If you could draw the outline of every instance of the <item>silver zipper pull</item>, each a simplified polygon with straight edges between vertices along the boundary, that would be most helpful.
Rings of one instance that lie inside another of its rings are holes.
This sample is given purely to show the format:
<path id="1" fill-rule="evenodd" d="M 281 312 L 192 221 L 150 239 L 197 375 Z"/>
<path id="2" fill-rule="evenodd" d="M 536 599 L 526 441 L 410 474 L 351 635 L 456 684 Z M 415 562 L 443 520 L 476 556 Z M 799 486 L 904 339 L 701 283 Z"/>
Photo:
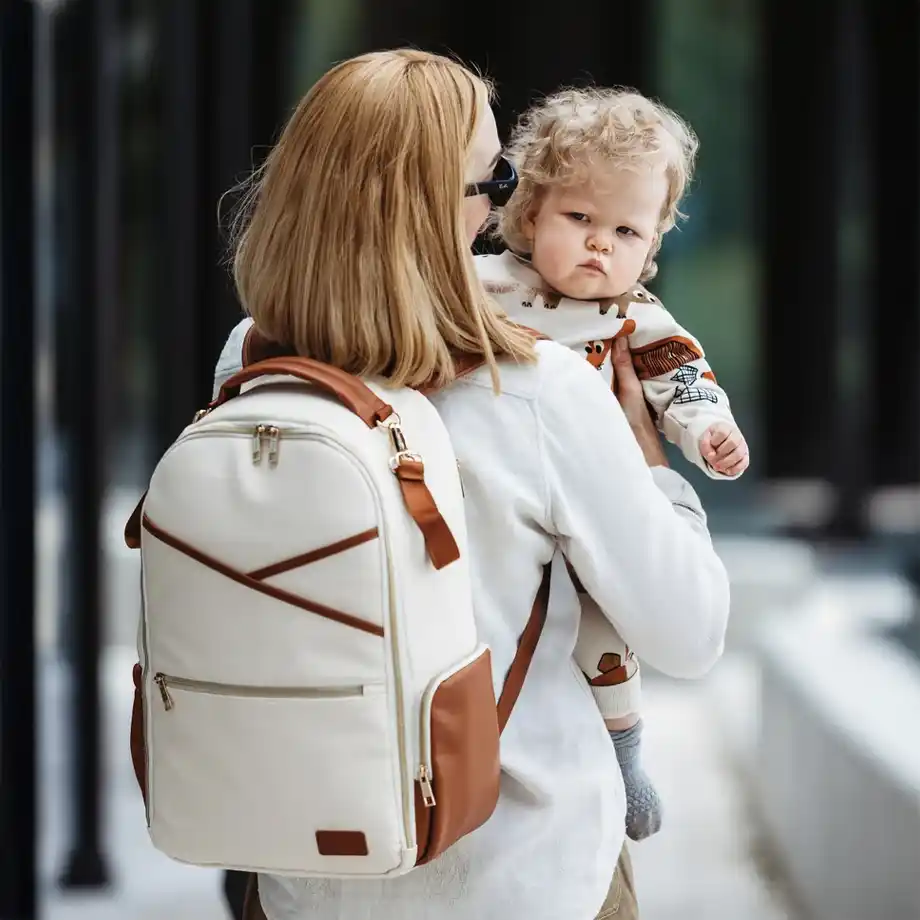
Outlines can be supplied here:
<path id="1" fill-rule="evenodd" d="M 268 458 L 270 467 L 275 467 L 278 462 L 278 455 L 280 435 L 280 431 L 277 427 L 271 426 L 265 429 L 268 439 Z"/>
<path id="2" fill-rule="evenodd" d="M 430 808 L 436 806 L 436 800 L 433 791 L 432 784 L 433 776 L 427 765 L 421 764 L 419 770 L 419 783 L 422 794 L 423 803 L 426 808 Z"/>
<path id="3" fill-rule="evenodd" d="M 157 685 L 160 691 L 165 710 L 170 712 L 174 707 L 174 702 L 168 690 L 165 674 L 159 673 L 154 676 L 154 681 Z"/>
<path id="4" fill-rule="evenodd" d="M 401 428 L 398 424 L 393 424 L 389 426 L 389 430 L 394 449 L 397 454 L 405 452 L 407 450 L 407 446 L 405 438 Z"/>
<path id="5" fill-rule="evenodd" d="M 262 439 L 266 431 L 265 426 L 259 425 L 254 429 L 252 437 L 252 458 L 253 464 L 259 464 L 261 460 L 262 444 Z"/>

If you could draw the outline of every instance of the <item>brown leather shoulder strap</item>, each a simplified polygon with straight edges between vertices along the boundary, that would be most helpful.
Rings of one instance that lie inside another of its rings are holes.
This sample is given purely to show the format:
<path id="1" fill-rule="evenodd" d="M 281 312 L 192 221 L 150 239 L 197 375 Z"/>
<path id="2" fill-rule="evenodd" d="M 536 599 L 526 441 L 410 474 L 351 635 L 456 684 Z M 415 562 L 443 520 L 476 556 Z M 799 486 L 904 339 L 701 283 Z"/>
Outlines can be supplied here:
<path id="1" fill-rule="evenodd" d="M 543 577 L 533 605 L 532 611 L 518 644 L 518 648 L 510 667 L 497 705 L 499 732 L 503 732 L 519 696 L 539 641 L 547 617 L 551 578 L 551 563 L 544 566 Z"/>
<path id="2" fill-rule="evenodd" d="M 221 387 L 218 395 L 209 408 L 214 409 L 239 395 L 242 385 L 262 376 L 281 375 L 290 376 L 315 385 L 335 396 L 367 425 L 372 428 L 393 414 L 392 408 L 358 378 L 337 368 L 311 359 L 300 357 L 272 357 L 247 366 L 227 380 Z"/>

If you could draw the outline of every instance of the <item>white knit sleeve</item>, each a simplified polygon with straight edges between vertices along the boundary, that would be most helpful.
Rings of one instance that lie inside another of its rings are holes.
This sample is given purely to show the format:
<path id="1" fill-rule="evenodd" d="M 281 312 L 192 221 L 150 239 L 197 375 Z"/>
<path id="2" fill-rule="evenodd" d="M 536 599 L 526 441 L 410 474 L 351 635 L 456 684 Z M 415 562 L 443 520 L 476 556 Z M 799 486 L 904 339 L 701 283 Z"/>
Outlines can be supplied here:
<path id="1" fill-rule="evenodd" d="M 651 665 L 675 677 L 699 677 L 713 665 L 722 652 L 729 608 L 728 575 L 711 546 L 703 512 L 691 487 L 673 471 L 650 471 L 615 398 L 590 366 L 575 355 L 557 348 L 541 350 L 555 364 L 537 400 L 542 457 L 547 483 L 549 526 L 582 584 L 628 646 Z"/>

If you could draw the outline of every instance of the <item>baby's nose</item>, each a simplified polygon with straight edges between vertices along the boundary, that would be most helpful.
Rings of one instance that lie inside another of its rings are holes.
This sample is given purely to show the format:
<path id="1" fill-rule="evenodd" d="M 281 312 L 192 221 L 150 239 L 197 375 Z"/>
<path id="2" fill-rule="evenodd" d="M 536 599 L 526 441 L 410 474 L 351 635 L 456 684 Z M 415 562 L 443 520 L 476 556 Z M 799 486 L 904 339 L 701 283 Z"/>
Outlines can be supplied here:
<path id="1" fill-rule="evenodd" d="M 594 235 L 588 242 L 588 246 L 592 251 L 602 253 L 608 253 L 612 251 L 612 242 L 608 236 L 604 235 Z"/>

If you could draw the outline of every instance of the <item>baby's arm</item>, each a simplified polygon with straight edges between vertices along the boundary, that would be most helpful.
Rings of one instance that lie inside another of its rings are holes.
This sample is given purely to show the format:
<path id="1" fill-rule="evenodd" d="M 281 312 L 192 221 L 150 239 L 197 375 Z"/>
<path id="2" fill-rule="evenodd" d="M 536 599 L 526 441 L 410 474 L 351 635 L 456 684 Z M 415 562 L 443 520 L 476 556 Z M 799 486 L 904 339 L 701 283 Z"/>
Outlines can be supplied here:
<path id="1" fill-rule="evenodd" d="M 667 439 L 681 449 L 685 457 L 714 479 L 734 479 L 741 475 L 748 466 L 748 452 L 745 440 L 732 414 L 727 394 L 718 384 L 698 340 L 679 324 L 657 299 L 641 288 L 633 293 L 627 315 L 636 321 L 636 329 L 628 338 L 637 374 L 642 382 L 646 397 L 656 414 L 658 425 Z M 644 296 L 637 299 L 640 290 Z"/>

